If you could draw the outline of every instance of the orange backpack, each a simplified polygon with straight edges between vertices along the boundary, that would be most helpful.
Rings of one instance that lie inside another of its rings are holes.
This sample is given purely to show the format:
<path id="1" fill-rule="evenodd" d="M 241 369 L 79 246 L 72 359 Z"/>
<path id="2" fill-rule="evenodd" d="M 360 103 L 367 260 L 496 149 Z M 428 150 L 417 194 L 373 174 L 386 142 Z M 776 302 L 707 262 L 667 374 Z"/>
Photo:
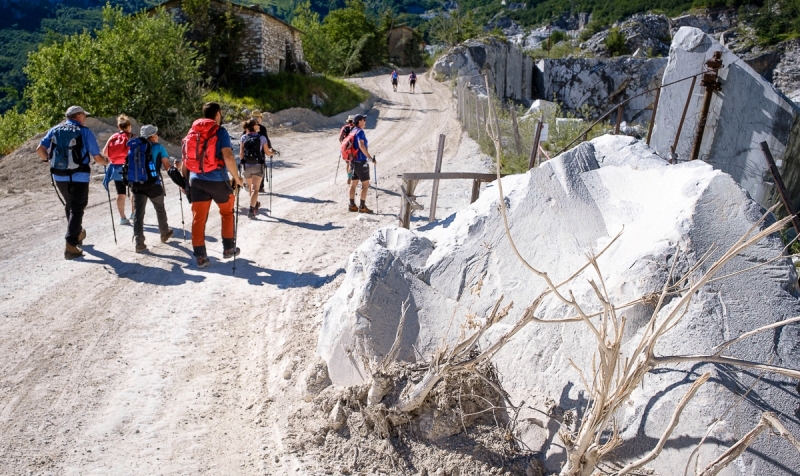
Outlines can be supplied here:
<path id="1" fill-rule="evenodd" d="M 182 158 L 188 170 L 194 173 L 207 173 L 225 166 L 221 158 L 216 158 L 217 134 L 219 127 L 215 120 L 211 119 L 198 119 L 193 123 L 189 132 L 182 142 Z"/>
<path id="2" fill-rule="evenodd" d="M 360 129 L 354 127 L 347 136 L 341 143 L 340 147 L 341 155 L 342 159 L 346 161 L 346 162 L 350 162 L 357 159 L 359 150 L 356 141 L 356 134 Z"/>

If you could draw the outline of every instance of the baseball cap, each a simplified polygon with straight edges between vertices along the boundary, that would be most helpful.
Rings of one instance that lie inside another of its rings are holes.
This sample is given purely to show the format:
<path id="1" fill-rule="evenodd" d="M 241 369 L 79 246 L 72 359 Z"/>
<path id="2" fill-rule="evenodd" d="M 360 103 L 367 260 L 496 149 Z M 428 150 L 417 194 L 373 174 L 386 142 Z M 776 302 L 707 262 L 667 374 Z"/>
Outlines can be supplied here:
<path id="1" fill-rule="evenodd" d="M 156 126 L 148 124 L 141 127 L 140 134 L 141 137 L 146 139 L 153 135 L 157 134 L 158 130 Z"/>
<path id="2" fill-rule="evenodd" d="M 360 122 L 361 120 L 365 120 L 366 118 L 366 116 L 360 114 L 355 116 L 353 122 L 356 123 Z"/>
<path id="3" fill-rule="evenodd" d="M 67 117 L 72 117 L 81 113 L 82 113 L 88 116 L 90 113 L 84 110 L 82 107 L 73 105 L 68 108 L 65 113 L 66 118 Z"/>

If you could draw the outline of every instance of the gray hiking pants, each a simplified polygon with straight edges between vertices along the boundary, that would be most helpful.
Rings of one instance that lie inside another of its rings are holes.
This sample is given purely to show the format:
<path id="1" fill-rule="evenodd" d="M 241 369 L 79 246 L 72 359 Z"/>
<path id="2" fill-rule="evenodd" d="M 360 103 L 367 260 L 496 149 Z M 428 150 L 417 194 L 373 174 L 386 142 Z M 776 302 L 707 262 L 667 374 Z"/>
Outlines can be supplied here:
<path id="1" fill-rule="evenodd" d="M 167 221 L 167 216 L 164 204 L 164 190 L 160 184 L 154 185 L 145 189 L 133 190 L 134 210 L 133 224 L 135 240 L 137 245 L 144 244 L 144 221 L 145 209 L 148 198 L 156 211 L 157 219 L 160 233 L 163 235 L 169 232 L 169 227 Z"/>

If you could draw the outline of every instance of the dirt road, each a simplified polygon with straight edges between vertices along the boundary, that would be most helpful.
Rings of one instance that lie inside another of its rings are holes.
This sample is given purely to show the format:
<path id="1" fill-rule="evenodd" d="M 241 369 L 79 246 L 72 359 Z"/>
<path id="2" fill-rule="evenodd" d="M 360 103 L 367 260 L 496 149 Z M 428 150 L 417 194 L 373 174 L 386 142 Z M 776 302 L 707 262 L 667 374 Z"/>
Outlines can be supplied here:
<path id="1" fill-rule="evenodd" d="M 370 217 L 346 211 L 344 166 L 334 186 L 338 149 L 337 131 L 273 134 L 273 144 L 284 153 L 275 163 L 273 213 L 249 221 L 243 213 L 239 220 L 239 242 L 242 252 L 233 276 L 230 261 L 222 261 L 218 214 L 213 206 L 207 229 L 211 268 L 196 270 L 189 241 L 183 243 L 177 188 L 169 184 L 166 203 L 175 238 L 166 244 L 159 243 L 154 211 L 149 207 L 145 221 L 149 254 L 134 254 L 130 227 L 117 227 L 119 245 L 114 243 L 105 192 L 95 180 L 83 224 L 88 233 L 84 260 L 63 260 L 64 213 L 52 189 L 0 195 L 0 402 L 0 474 L 286 474 L 316 474 L 316 464 L 285 452 L 281 440 L 294 430 L 285 423 L 299 397 L 297 388 L 301 372 L 313 363 L 321 306 L 341 281 L 348 253 L 378 227 L 396 221 L 400 172 L 432 170 L 439 133 L 448 134 L 445 158 L 462 157 L 475 151 L 462 142 L 448 86 L 421 77 L 416 94 L 392 93 L 388 75 L 354 80 L 380 98 L 369 117 L 367 133 L 371 151 L 377 155 L 380 184 L 380 214 Z M 467 204 L 469 185 L 442 187 L 455 206 Z M 451 162 L 445 170 L 476 169 Z M 187 228 L 191 220 L 189 205 L 183 202 Z M 368 205 L 375 208 L 375 194 L 370 190 Z"/>

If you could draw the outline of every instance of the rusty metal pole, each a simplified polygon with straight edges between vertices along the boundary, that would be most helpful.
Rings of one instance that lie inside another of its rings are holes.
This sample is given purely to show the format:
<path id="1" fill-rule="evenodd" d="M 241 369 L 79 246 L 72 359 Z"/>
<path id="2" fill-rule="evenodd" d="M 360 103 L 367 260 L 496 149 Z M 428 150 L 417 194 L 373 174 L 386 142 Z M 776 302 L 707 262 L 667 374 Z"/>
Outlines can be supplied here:
<path id="1" fill-rule="evenodd" d="M 792 217 L 792 223 L 799 237 L 800 235 L 800 222 L 795 211 L 786 188 L 776 164 L 766 141 L 762 141 L 760 145 L 770 169 L 772 175 L 781 198 L 788 215 Z"/>
<path id="2" fill-rule="evenodd" d="M 648 129 L 646 140 L 646 143 L 649 147 L 651 140 L 651 138 L 655 122 L 659 102 L 660 98 L 661 88 L 660 86 L 656 91 L 656 95 L 654 100 L 651 119 Z"/>
<path id="3" fill-rule="evenodd" d="M 511 104 L 510 110 L 514 135 L 516 153 L 520 155 L 523 153 L 522 149 L 521 140 L 516 113 L 516 108 Z"/>
<path id="4" fill-rule="evenodd" d="M 530 156 L 528 166 L 529 170 L 536 166 L 537 159 L 538 155 L 538 151 L 541 135 L 543 127 L 543 121 L 544 120 L 540 119 L 537 124 L 534 139 L 533 145 Z"/>
<path id="5" fill-rule="evenodd" d="M 435 221 L 436 209 L 438 200 L 439 180 L 438 178 L 433 180 L 433 186 L 431 198 L 431 203 L 429 217 L 429 222 Z M 441 173 L 442 164 L 445 141 L 445 134 L 440 134 L 439 137 L 436 161 L 435 166 L 434 173 L 438 174 Z"/>
<path id="6" fill-rule="evenodd" d="M 712 58 L 706 62 L 707 70 L 704 74 L 701 82 L 701 86 L 705 87 L 704 99 L 697 127 L 697 131 L 694 140 L 690 160 L 695 160 L 698 158 L 701 146 L 711 102 L 714 92 L 720 90 L 720 85 L 718 73 L 722 66 L 721 51 L 714 52 Z"/>
<path id="7" fill-rule="evenodd" d="M 623 115 L 623 106 L 621 105 L 617 107 L 617 111 L 615 129 L 614 135 L 619 135 L 620 131 L 620 128 Z"/>
<path id="8" fill-rule="evenodd" d="M 672 163 L 677 160 L 676 150 L 688 110 L 689 106 L 691 102 L 693 92 L 696 82 L 697 76 L 693 76 L 690 88 L 683 111 L 676 134 L 673 144 L 670 149 L 671 155 L 669 162 Z"/>

